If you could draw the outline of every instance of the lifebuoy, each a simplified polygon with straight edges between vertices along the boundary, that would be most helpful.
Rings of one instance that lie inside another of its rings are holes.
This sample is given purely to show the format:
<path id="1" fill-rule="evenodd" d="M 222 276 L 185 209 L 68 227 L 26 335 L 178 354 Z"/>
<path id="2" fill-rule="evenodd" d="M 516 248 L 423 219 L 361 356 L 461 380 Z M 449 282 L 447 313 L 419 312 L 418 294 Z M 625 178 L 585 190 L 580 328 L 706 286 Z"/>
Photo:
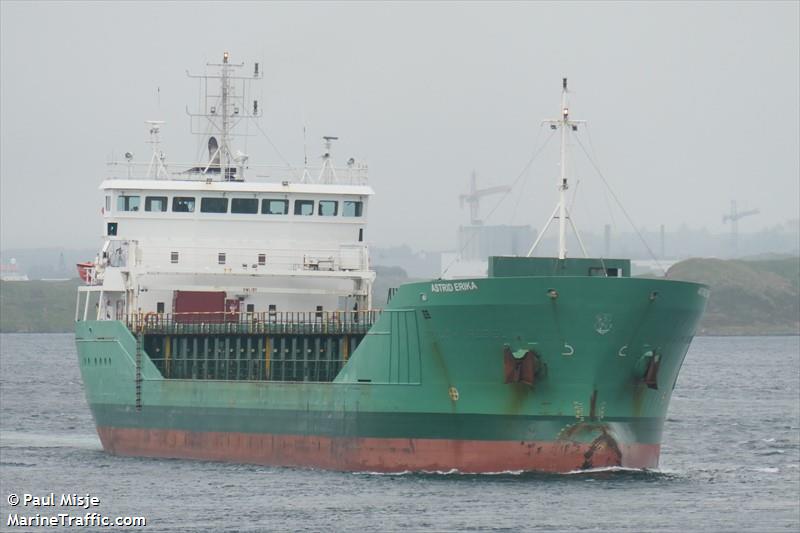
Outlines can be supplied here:
<path id="1" fill-rule="evenodd" d="M 155 312 L 149 312 L 145 314 L 143 321 L 145 325 L 156 325 L 158 318 L 158 314 Z"/>

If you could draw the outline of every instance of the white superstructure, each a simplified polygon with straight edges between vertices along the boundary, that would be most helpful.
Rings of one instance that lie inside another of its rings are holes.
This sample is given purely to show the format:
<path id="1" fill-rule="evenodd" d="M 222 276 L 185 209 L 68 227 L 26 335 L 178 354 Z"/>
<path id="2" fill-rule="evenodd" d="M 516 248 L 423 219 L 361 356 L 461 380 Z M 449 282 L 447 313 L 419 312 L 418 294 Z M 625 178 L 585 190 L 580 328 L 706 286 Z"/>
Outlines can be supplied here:
<path id="1" fill-rule="evenodd" d="M 161 121 L 148 121 L 154 151 L 148 164 L 137 165 L 127 153 L 126 162 L 110 164 L 111 174 L 99 187 L 103 192 L 103 244 L 83 292 L 99 292 L 97 319 L 118 319 L 135 314 L 174 313 L 179 292 L 225 293 L 226 310 L 242 314 L 305 311 L 365 310 L 371 308 L 371 286 L 376 274 L 370 270 L 365 235 L 369 199 L 373 192 L 367 184 L 366 166 L 350 160 L 344 169 L 334 168 L 331 155 L 331 137 L 327 137 L 320 168 L 274 168 L 250 166 L 248 156 L 231 148 L 237 122 L 259 118 L 258 102 L 244 108 L 244 91 L 236 92 L 235 81 L 260 78 L 257 63 L 252 78 L 235 77 L 231 70 L 243 65 L 232 65 L 226 52 L 222 64 L 213 65 L 221 74 L 201 77 L 208 88 L 208 79 L 220 79 L 220 87 L 206 95 L 205 109 L 190 116 L 207 118 L 207 130 L 198 132 L 209 146 L 208 160 L 181 166 L 167 162 L 159 141 Z M 89 313 L 88 297 L 82 313 Z"/>

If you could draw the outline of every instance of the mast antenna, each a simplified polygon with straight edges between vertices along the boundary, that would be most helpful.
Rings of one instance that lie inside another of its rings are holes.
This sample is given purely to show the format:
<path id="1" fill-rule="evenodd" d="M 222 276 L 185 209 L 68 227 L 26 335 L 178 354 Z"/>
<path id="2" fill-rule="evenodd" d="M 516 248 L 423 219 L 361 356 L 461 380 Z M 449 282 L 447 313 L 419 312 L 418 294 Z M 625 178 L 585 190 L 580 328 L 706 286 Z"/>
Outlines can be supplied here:
<path id="1" fill-rule="evenodd" d="M 323 136 L 324 144 L 325 145 L 324 152 L 322 156 L 323 161 L 318 180 L 319 183 L 337 183 L 337 178 L 334 166 L 332 160 L 332 141 L 338 140 L 338 136 Z"/>
<path id="2" fill-rule="evenodd" d="M 264 71 L 254 64 L 253 75 L 241 75 L 237 72 L 244 67 L 244 63 L 232 63 L 229 52 L 224 51 L 221 63 L 207 63 L 205 67 L 212 67 L 217 72 L 200 75 L 193 75 L 187 71 L 187 76 L 201 81 L 201 109 L 196 113 L 186 112 L 192 119 L 192 132 L 204 136 L 209 146 L 215 145 L 215 150 L 210 150 L 208 162 L 198 168 L 202 174 L 219 174 L 224 181 L 243 181 L 247 158 L 246 155 L 233 150 L 232 141 L 233 136 L 248 137 L 247 133 L 237 133 L 236 128 L 242 120 L 254 120 L 263 115 L 255 99 L 252 103 L 252 113 L 248 112 L 250 104 L 248 98 L 250 82 L 261 80 Z M 194 119 L 202 119 L 208 122 L 209 127 L 195 132 Z M 209 80 L 215 80 L 219 83 L 218 92 L 209 89 Z M 215 133 L 209 138 L 209 132 Z"/>
<path id="3" fill-rule="evenodd" d="M 149 120 L 145 122 L 149 127 L 150 140 L 147 142 L 153 146 L 152 154 L 148 170 L 148 176 L 158 178 L 166 177 L 167 171 L 164 164 L 165 156 L 164 152 L 160 149 L 160 127 L 166 122 L 157 120 Z M 131 160 L 132 156 L 128 159 L 128 153 L 126 153 L 126 159 Z"/>
<path id="4" fill-rule="evenodd" d="M 307 129 L 304 112 L 303 114 L 303 144 L 304 160 L 303 173 L 301 179 L 301 183 L 311 182 L 311 177 L 308 168 L 307 140 Z"/>
<path id="5" fill-rule="evenodd" d="M 303 129 L 303 137 L 304 159 L 304 166 L 307 167 L 308 165 L 307 144 L 307 129 L 305 124 L 304 122 Z"/>
<path id="6" fill-rule="evenodd" d="M 549 125 L 551 130 L 561 129 L 560 168 L 560 174 L 558 184 L 559 200 L 553 212 L 527 254 L 529 258 L 538 246 L 553 220 L 557 218 L 559 222 L 558 259 L 563 259 L 567 258 L 566 233 L 566 227 L 568 222 L 578 241 L 584 256 L 589 257 L 579 233 L 573 221 L 566 204 L 566 192 L 569 187 L 567 173 L 567 155 L 568 135 L 578 130 L 579 124 L 585 124 L 584 120 L 574 120 L 570 118 L 569 109 L 567 100 L 568 88 L 566 76 L 562 80 L 562 89 L 560 115 L 559 119 L 549 119 L 542 122 Z"/>

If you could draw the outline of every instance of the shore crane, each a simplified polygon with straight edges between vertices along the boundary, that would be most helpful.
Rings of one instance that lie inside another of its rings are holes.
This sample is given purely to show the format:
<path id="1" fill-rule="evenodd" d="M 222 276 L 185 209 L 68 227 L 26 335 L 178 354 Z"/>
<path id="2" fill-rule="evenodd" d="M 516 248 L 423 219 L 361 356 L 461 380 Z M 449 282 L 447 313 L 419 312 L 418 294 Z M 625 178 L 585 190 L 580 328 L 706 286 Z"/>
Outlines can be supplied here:
<path id="1" fill-rule="evenodd" d="M 754 209 L 743 211 L 738 211 L 736 201 L 731 201 L 731 209 L 729 214 L 725 214 L 722 219 L 723 223 L 731 222 L 731 241 L 732 257 L 738 256 L 738 221 L 742 218 L 760 213 L 760 209 Z"/>
<path id="2" fill-rule="evenodd" d="M 479 204 L 481 198 L 488 195 L 507 192 L 511 190 L 511 186 L 498 186 L 481 189 L 477 189 L 477 176 L 474 170 L 471 175 L 470 186 L 470 193 L 458 195 L 462 208 L 465 202 L 470 205 L 470 224 L 474 226 L 482 225 L 482 222 L 479 218 Z"/>

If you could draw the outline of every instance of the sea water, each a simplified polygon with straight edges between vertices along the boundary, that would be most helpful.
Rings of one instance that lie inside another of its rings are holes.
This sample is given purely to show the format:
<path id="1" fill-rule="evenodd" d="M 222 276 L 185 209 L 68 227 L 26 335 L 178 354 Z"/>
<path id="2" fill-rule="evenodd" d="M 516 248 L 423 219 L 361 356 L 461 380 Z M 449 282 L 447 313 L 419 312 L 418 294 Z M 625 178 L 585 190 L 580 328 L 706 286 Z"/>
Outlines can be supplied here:
<path id="1" fill-rule="evenodd" d="M 9 525 L 9 515 L 50 517 L 62 514 L 85 519 L 93 513 L 109 518 L 144 517 L 147 527 L 112 530 L 173 531 L 477 531 L 800 531 L 800 337 L 701 337 L 694 340 L 675 389 L 664 430 L 660 469 L 651 472 L 616 469 L 556 475 L 503 473 L 491 475 L 345 473 L 196 461 L 114 457 L 103 453 L 83 393 L 72 335 L 0 335 L 0 531 L 57 530 Z M 30 498 L 46 498 L 53 494 L 53 506 L 31 506 Z M 93 502 L 98 505 L 60 505 L 65 494 L 69 501 Z M 10 505 L 11 494 L 30 501 Z M 88 522 L 90 531 L 103 529 Z"/>

